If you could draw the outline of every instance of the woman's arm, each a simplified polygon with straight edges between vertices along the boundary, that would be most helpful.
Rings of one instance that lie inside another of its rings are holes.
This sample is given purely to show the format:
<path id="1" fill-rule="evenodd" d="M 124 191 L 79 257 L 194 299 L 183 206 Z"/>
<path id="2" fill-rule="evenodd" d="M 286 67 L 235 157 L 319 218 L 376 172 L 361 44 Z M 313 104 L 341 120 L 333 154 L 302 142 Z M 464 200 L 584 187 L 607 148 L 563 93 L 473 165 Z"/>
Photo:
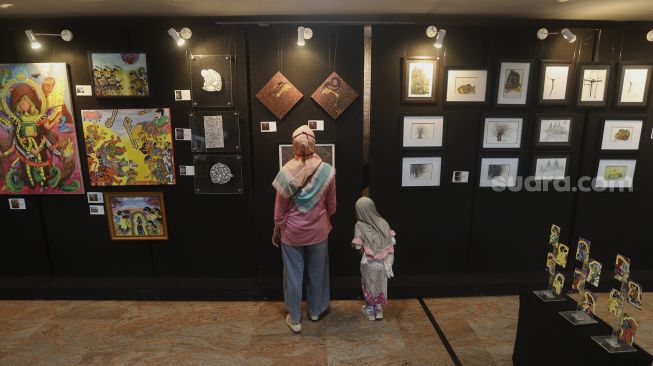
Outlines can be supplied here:
<path id="1" fill-rule="evenodd" d="M 327 188 L 325 199 L 326 206 L 326 210 L 329 217 L 335 214 L 337 202 L 336 197 L 336 178 L 335 175 Z"/>
<path id="2" fill-rule="evenodd" d="M 275 202 L 274 216 L 275 228 L 283 229 L 283 228 L 287 213 L 290 200 L 281 196 L 278 192 L 276 193 Z"/>

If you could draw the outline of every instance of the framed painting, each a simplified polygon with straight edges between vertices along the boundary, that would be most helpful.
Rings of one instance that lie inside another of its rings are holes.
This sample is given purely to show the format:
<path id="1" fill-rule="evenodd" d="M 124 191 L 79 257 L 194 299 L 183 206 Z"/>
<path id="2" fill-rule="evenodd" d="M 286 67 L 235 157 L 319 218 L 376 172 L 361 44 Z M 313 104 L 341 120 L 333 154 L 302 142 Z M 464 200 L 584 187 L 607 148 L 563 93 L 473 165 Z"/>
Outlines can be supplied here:
<path id="1" fill-rule="evenodd" d="M 572 75 L 572 61 L 543 61 L 541 65 L 538 99 L 538 104 L 561 105 L 571 104 L 571 92 L 569 87 L 573 79 Z"/>
<path id="2" fill-rule="evenodd" d="M 232 65 L 234 61 L 233 57 L 229 55 L 189 55 L 192 106 L 197 107 L 233 107 Z"/>
<path id="3" fill-rule="evenodd" d="M 618 107 L 645 108 L 648 104 L 651 75 L 653 65 L 649 64 L 622 64 L 620 68 L 620 72 L 616 105 Z"/>
<path id="4" fill-rule="evenodd" d="M 604 123 L 601 150 L 638 150 L 640 141 L 643 122 L 642 120 L 605 120 Z"/>
<path id="5" fill-rule="evenodd" d="M 516 185 L 516 180 L 518 173 L 519 158 L 482 158 L 479 179 L 479 187 L 512 187 Z"/>
<path id="6" fill-rule="evenodd" d="M 514 106 L 525 106 L 528 100 L 532 67 L 533 63 L 529 61 L 516 62 L 502 61 L 500 65 L 497 87 L 497 105 Z"/>
<path id="7" fill-rule="evenodd" d="M 151 185 L 175 185 L 174 156 L 170 112 L 169 108 L 154 108 L 150 109 L 119 109 L 81 110 L 83 128 L 90 182 L 92 186 L 128 186 Z"/>
<path id="8" fill-rule="evenodd" d="M 487 82 L 488 69 L 469 69 L 448 67 L 446 74 L 446 102 L 450 104 L 486 104 Z"/>
<path id="9" fill-rule="evenodd" d="M 256 95 L 256 98 L 271 112 L 280 120 L 284 118 L 289 111 L 303 98 L 303 94 L 280 72 L 277 72 L 263 87 Z"/>
<path id="10" fill-rule="evenodd" d="M 213 111 L 194 111 L 189 113 L 189 123 L 191 131 L 191 152 L 240 152 L 240 146 L 239 112 L 235 111 L 227 111 L 223 112 Z"/>
<path id="11" fill-rule="evenodd" d="M 316 153 L 323 161 L 328 163 L 335 168 L 335 144 L 316 144 Z M 294 158 L 294 153 L 292 148 L 292 144 L 279 144 L 279 170 L 287 162 Z"/>
<path id="12" fill-rule="evenodd" d="M 193 156 L 194 166 L 194 186 L 196 194 L 243 194 L 242 159 L 240 155 L 202 155 L 198 154 Z"/>
<path id="13" fill-rule="evenodd" d="M 424 103 L 433 104 L 437 102 L 438 92 L 437 83 L 438 71 L 438 61 L 436 57 L 422 56 L 415 56 L 411 57 L 406 57 L 402 58 L 402 68 L 403 72 L 402 87 L 402 103 Z"/>
<path id="14" fill-rule="evenodd" d="M 402 187 L 433 187 L 440 186 L 441 173 L 442 167 L 442 157 L 404 157 L 402 160 Z"/>
<path id="15" fill-rule="evenodd" d="M 403 124 L 403 139 L 402 148 L 441 148 L 444 144 L 444 118 L 441 116 L 403 116 L 402 122 Z"/>
<path id="16" fill-rule="evenodd" d="M 117 53 L 107 52 L 89 52 L 92 84 L 95 97 L 149 97 L 150 93 L 147 57 L 146 53 L 132 52 Z"/>
<path id="17" fill-rule="evenodd" d="M 609 87 L 611 83 L 612 71 L 612 65 L 606 64 L 585 63 L 579 65 L 577 94 L 576 97 L 576 106 L 580 108 L 584 108 L 603 107 L 607 106 Z"/>
<path id="18" fill-rule="evenodd" d="M 619 160 L 613 159 L 601 159 L 598 164 L 596 180 L 596 187 L 601 188 L 632 188 L 634 183 L 634 177 L 636 165 L 636 160 L 632 159 L 623 159 Z"/>
<path id="19" fill-rule="evenodd" d="M 312 99 L 326 111 L 333 119 L 337 119 L 356 99 L 359 95 L 334 71 L 315 91 L 312 95 Z"/>
<path id="20" fill-rule="evenodd" d="M 104 195 L 106 216 L 107 216 L 111 240 L 168 240 L 168 231 L 165 207 L 164 202 L 164 197 L 162 192 L 105 192 Z"/>
<path id="21" fill-rule="evenodd" d="M 485 119 L 483 138 L 483 149 L 511 149 L 520 148 L 522 135 L 523 123 L 524 118 L 506 118 L 490 117 Z"/>
<path id="22" fill-rule="evenodd" d="M 535 138 L 535 146 L 540 147 L 570 147 L 572 144 L 574 117 L 567 115 L 537 115 L 536 119 Z"/>
<path id="23" fill-rule="evenodd" d="M 535 155 L 533 161 L 533 180 L 564 180 L 567 176 L 569 156 L 567 155 Z"/>
<path id="24" fill-rule="evenodd" d="M 0 64 L 0 195 L 69 194 L 83 194 L 84 190 L 75 120 L 70 89 L 67 65 L 63 63 L 27 63 L 23 64 Z"/>

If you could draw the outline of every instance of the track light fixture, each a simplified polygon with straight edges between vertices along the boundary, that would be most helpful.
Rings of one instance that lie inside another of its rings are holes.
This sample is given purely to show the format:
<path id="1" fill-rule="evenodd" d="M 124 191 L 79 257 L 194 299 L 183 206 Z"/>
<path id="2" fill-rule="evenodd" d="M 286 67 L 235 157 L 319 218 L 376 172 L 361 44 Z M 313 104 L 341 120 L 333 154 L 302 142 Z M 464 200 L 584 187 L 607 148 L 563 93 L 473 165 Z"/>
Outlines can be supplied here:
<path id="1" fill-rule="evenodd" d="M 547 38 L 549 34 L 558 34 L 562 35 L 565 40 L 569 43 L 573 43 L 577 39 L 576 35 L 567 28 L 563 28 L 560 32 L 550 32 L 545 28 L 540 28 L 537 32 L 536 36 L 539 40 L 543 40 Z"/>
<path id="2" fill-rule="evenodd" d="M 300 47 L 305 45 L 305 40 L 308 40 L 312 38 L 313 34 L 313 33 L 312 29 L 307 27 L 299 26 L 297 30 L 298 32 L 298 38 L 297 43 Z"/>
<path id="3" fill-rule="evenodd" d="M 653 29 L 651 29 L 646 35 L 646 37 L 647 41 L 652 42 L 653 42 Z"/>
<path id="4" fill-rule="evenodd" d="M 446 36 L 446 30 L 441 28 L 439 31 L 436 26 L 430 26 L 426 28 L 426 33 L 427 37 L 431 38 L 435 38 L 434 47 L 437 48 L 442 48 L 445 36 Z"/>
<path id="5" fill-rule="evenodd" d="M 188 41 L 192 36 L 192 32 L 189 28 L 185 27 L 179 31 L 179 32 L 173 28 L 168 29 L 168 34 L 171 36 L 178 46 L 182 47 L 185 43 L 187 39 Z"/>
<path id="6" fill-rule="evenodd" d="M 73 37 L 73 33 L 69 30 L 64 30 L 57 34 L 40 33 L 36 33 L 32 30 L 25 30 L 26 37 L 30 43 L 31 48 L 36 49 L 40 49 L 42 46 L 36 37 L 37 36 L 42 36 L 61 37 L 64 41 L 68 42 L 72 41 Z"/>

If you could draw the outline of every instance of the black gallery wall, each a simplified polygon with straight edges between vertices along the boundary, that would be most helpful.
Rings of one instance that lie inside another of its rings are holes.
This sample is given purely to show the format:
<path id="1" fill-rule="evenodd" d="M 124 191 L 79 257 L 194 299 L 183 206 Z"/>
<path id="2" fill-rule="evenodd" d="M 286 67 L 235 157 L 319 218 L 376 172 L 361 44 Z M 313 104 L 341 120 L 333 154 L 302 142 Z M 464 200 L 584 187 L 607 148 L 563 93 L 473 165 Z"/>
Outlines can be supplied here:
<path id="1" fill-rule="evenodd" d="M 653 251 L 649 247 L 647 207 L 653 204 L 651 126 L 653 108 L 629 110 L 615 108 L 611 98 L 607 108 L 589 110 L 566 106 L 538 106 L 535 99 L 540 60 L 570 60 L 574 62 L 606 62 L 614 65 L 613 76 L 618 75 L 619 62 L 634 61 L 653 64 L 653 45 L 643 38 L 651 24 L 631 23 L 596 23 L 522 22 L 507 28 L 497 21 L 479 26 L 469 22 L 419 20 L 419 25 L 373 25 L 372 33 L 371 147 L 369 165 L 363 164 L 363 26 L 313 24 L 314 36 L 302 49 L 296 45 L 297 25 L 219 25 L 214 18 L 74 18 L 66 19 L 5 19 L 0 40 L 4 45 L 0 63 L 67 62 L 72 84 L 91 84 L 87 51 L 142 51 L 148 54 L 152 97 L 143 99 L 102 99 L 73 96 L 81 148 L 80 109 L 171 107 L 173 127 L 188 128 L 188 113 L 192 110 L 190 102 L 174 102 L 173 89 L 189 89 L 188 54 L 234 54 L 234 109 L 239 112 L 244 181 L 244 195 L 194 195 L 192 177 L 177 176 L 176 186 L 95 189 L 85 177 L 87 191 L 164 191 L 170 236 L 168 241 L 111 242 L 105 216 L 90 216 L 85 196 L 26 196 L 26 211 L 10 211 L 6 203 L 0 204 L 0 219 L 4 235 L 0 245 L 0 275 L 5 283 L 16 286 L 20 278 L 93 278 L 86 286 L 120 277 L 170 280 L 177 278 L 267 278 L 276 279 L 281 273 L 280 252 L 270 244 L 274 192 L 270 184 L 278 169 L 278 144 L 289 143 L 292 130 L 312 119 L 325 120 L 325 131 L 316 132 L 318 142 L 336 144 L 338 210 L 330 240 L 331 274 L 350 277 L 358 272 L 358 259 L 349 246 L 354 224 L 354 203 L 365 186 L 399 235 L 395 270 L 398 280 L 415 276 L 527 273 L 543 273 L 550 223 L 562 226 L 562 241 L 574 247 L 579 234 L 592 240 L 592 257 L 603 263 L 606 280 L 617 251 L 633 258 L 633 270 L 653 270 Z M 638 158 L 633 193 L 495 192 L 477 187 L 481 157 L 519 157 L 519 175 L 532 175 L 533 154 L 557 152 L 534 148 L 534 127 L 537 114 L 574 114 L 574 145 L 568 149 L 571 177 L 595 176 L 599 158 L 625 156 Z M 401 58 L 408 56 L 440 56 L 440 89 L 444 66 L 489 67 L 488 104 L 477 106 L 422 105 L 401 104 Z M 500 60 L 534 60 L 528 106 L 520 108 L 496 108 L 496 78 Z M 278 133 L 261 133 L 258 122 L 277 120 L 254 96 L 277 71 L 281 71 L 305 96 L 278 124 Z M 445 128 L 445 148 L 435 151 L 406 151 L 401 149 L 401 117 L 405 115 L 443 115 Z M 599 149 L 604 118 L 644 118 L 640 150 L 626 154 L 606 154 Z M 484 117 L 525 117 L 521 149 L 497 152 L 480 148 Z M 402 156 L 442 156 L 442 186 L 430 189 L 402 189 L 400 185 Z M 309 96 L 334 70 L 360 95 L 339 119 L 334 120 Z M 66 27 L 76 35 L 71 43 L 45 37 L 40 52 L 31 50 L 22 30 L 55 33 Z M 541 25 L 553 30 L 569 25 L 579 39 L 570 45 L 557 35 L 540 42 L 534 34 Z M 448 29 L 444 47 L 438 51 L 424 34 L 425 26 L 432 23 Z M 176 47 L 166 29 L 188 26 L 194 32 L 187 49 Z M 190 142 L 174 141 L 175 164 L 192 165 Z M 451 183 L 453 170 L 470 171 L 468 184 Z M 82 156 L 84 176 L 89 176 Z"/>

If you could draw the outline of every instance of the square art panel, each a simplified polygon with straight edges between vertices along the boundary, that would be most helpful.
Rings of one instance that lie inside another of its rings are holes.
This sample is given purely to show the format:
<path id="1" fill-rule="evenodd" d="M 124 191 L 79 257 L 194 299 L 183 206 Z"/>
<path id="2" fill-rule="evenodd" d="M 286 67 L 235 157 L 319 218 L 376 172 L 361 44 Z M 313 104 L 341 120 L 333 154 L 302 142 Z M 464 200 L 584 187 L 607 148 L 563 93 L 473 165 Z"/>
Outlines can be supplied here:
<path id="1" fill-rule="evenodd" d="M 200 107 L 230 107 L 233 105 L 232 96 L 232 67 L 233 57 L 229 55 L 191 55 L 190 62 L 192 101 L 193 106 Z"/>
<path id="2" fill-rule="evenodd" d="M 105 192 L 105 205 L 111 238 L 113 240 L 166 240 L 168 236 L 167 223 L 163 196 L 163 192 L 126 192 L 122 193 L 112 192 Z"/>
<path id="3" fill-rule="evenodd" d="M 243 194 L 242 159 L 240 155 L 194 155 L 194 167 L 195 171 L 194 180 L 195 194 Z"/>
<path id="4" fill-rule="evenodd" d="M 221 112 L 209 111 L 197 111 L 189 113 L 189 120 L 191 131 L 191 150 L 194 152 L 236 152 L 240 150 L 239 113 L 234 111 Z"/>
<path id="5" fill-rule="evenodd" d="M 351 104 L 359 95 L 334 71 L 320 86 L 312 95 L 312 99 L 316 101 L 332 118 L 337 119 Z"/>
<path id="6" fill-rule="evenodd" d="M 89 54 L 91 67 L 93 85 L 96 97 L 146 97 L 150 95 L 149 86 L 149 77 L 147 63 L 147 58 L 145 53 L 107 53 L 93 52 Z"/>
<path id="7" fill-rule="evenodd" d="M 303 98 L 303 94 L 287 79 L 278 71 L 269 82 L 257 93 L 256 98 L 280 120 Z"/>
<path id="8" fill-rule="evenodd" d="M 28 195 L 33 194 L 83 194 L 84 190 L 78 148 L 75 124 L 66 64 L 62 63 L 33 63 L 31 64 L 0 64 L 0 194 Z"/>
<path id="9" fill-rule="evenodd" d="M 84 137 L 86 147 L 89 176 L 92 186 L 127 186 L 150 185 L 175 185 L 175 177 L 170 112 L 169 108 L 154 108 L 152 109 L 128 109 L 82 110 L 82 114 Z"/>

